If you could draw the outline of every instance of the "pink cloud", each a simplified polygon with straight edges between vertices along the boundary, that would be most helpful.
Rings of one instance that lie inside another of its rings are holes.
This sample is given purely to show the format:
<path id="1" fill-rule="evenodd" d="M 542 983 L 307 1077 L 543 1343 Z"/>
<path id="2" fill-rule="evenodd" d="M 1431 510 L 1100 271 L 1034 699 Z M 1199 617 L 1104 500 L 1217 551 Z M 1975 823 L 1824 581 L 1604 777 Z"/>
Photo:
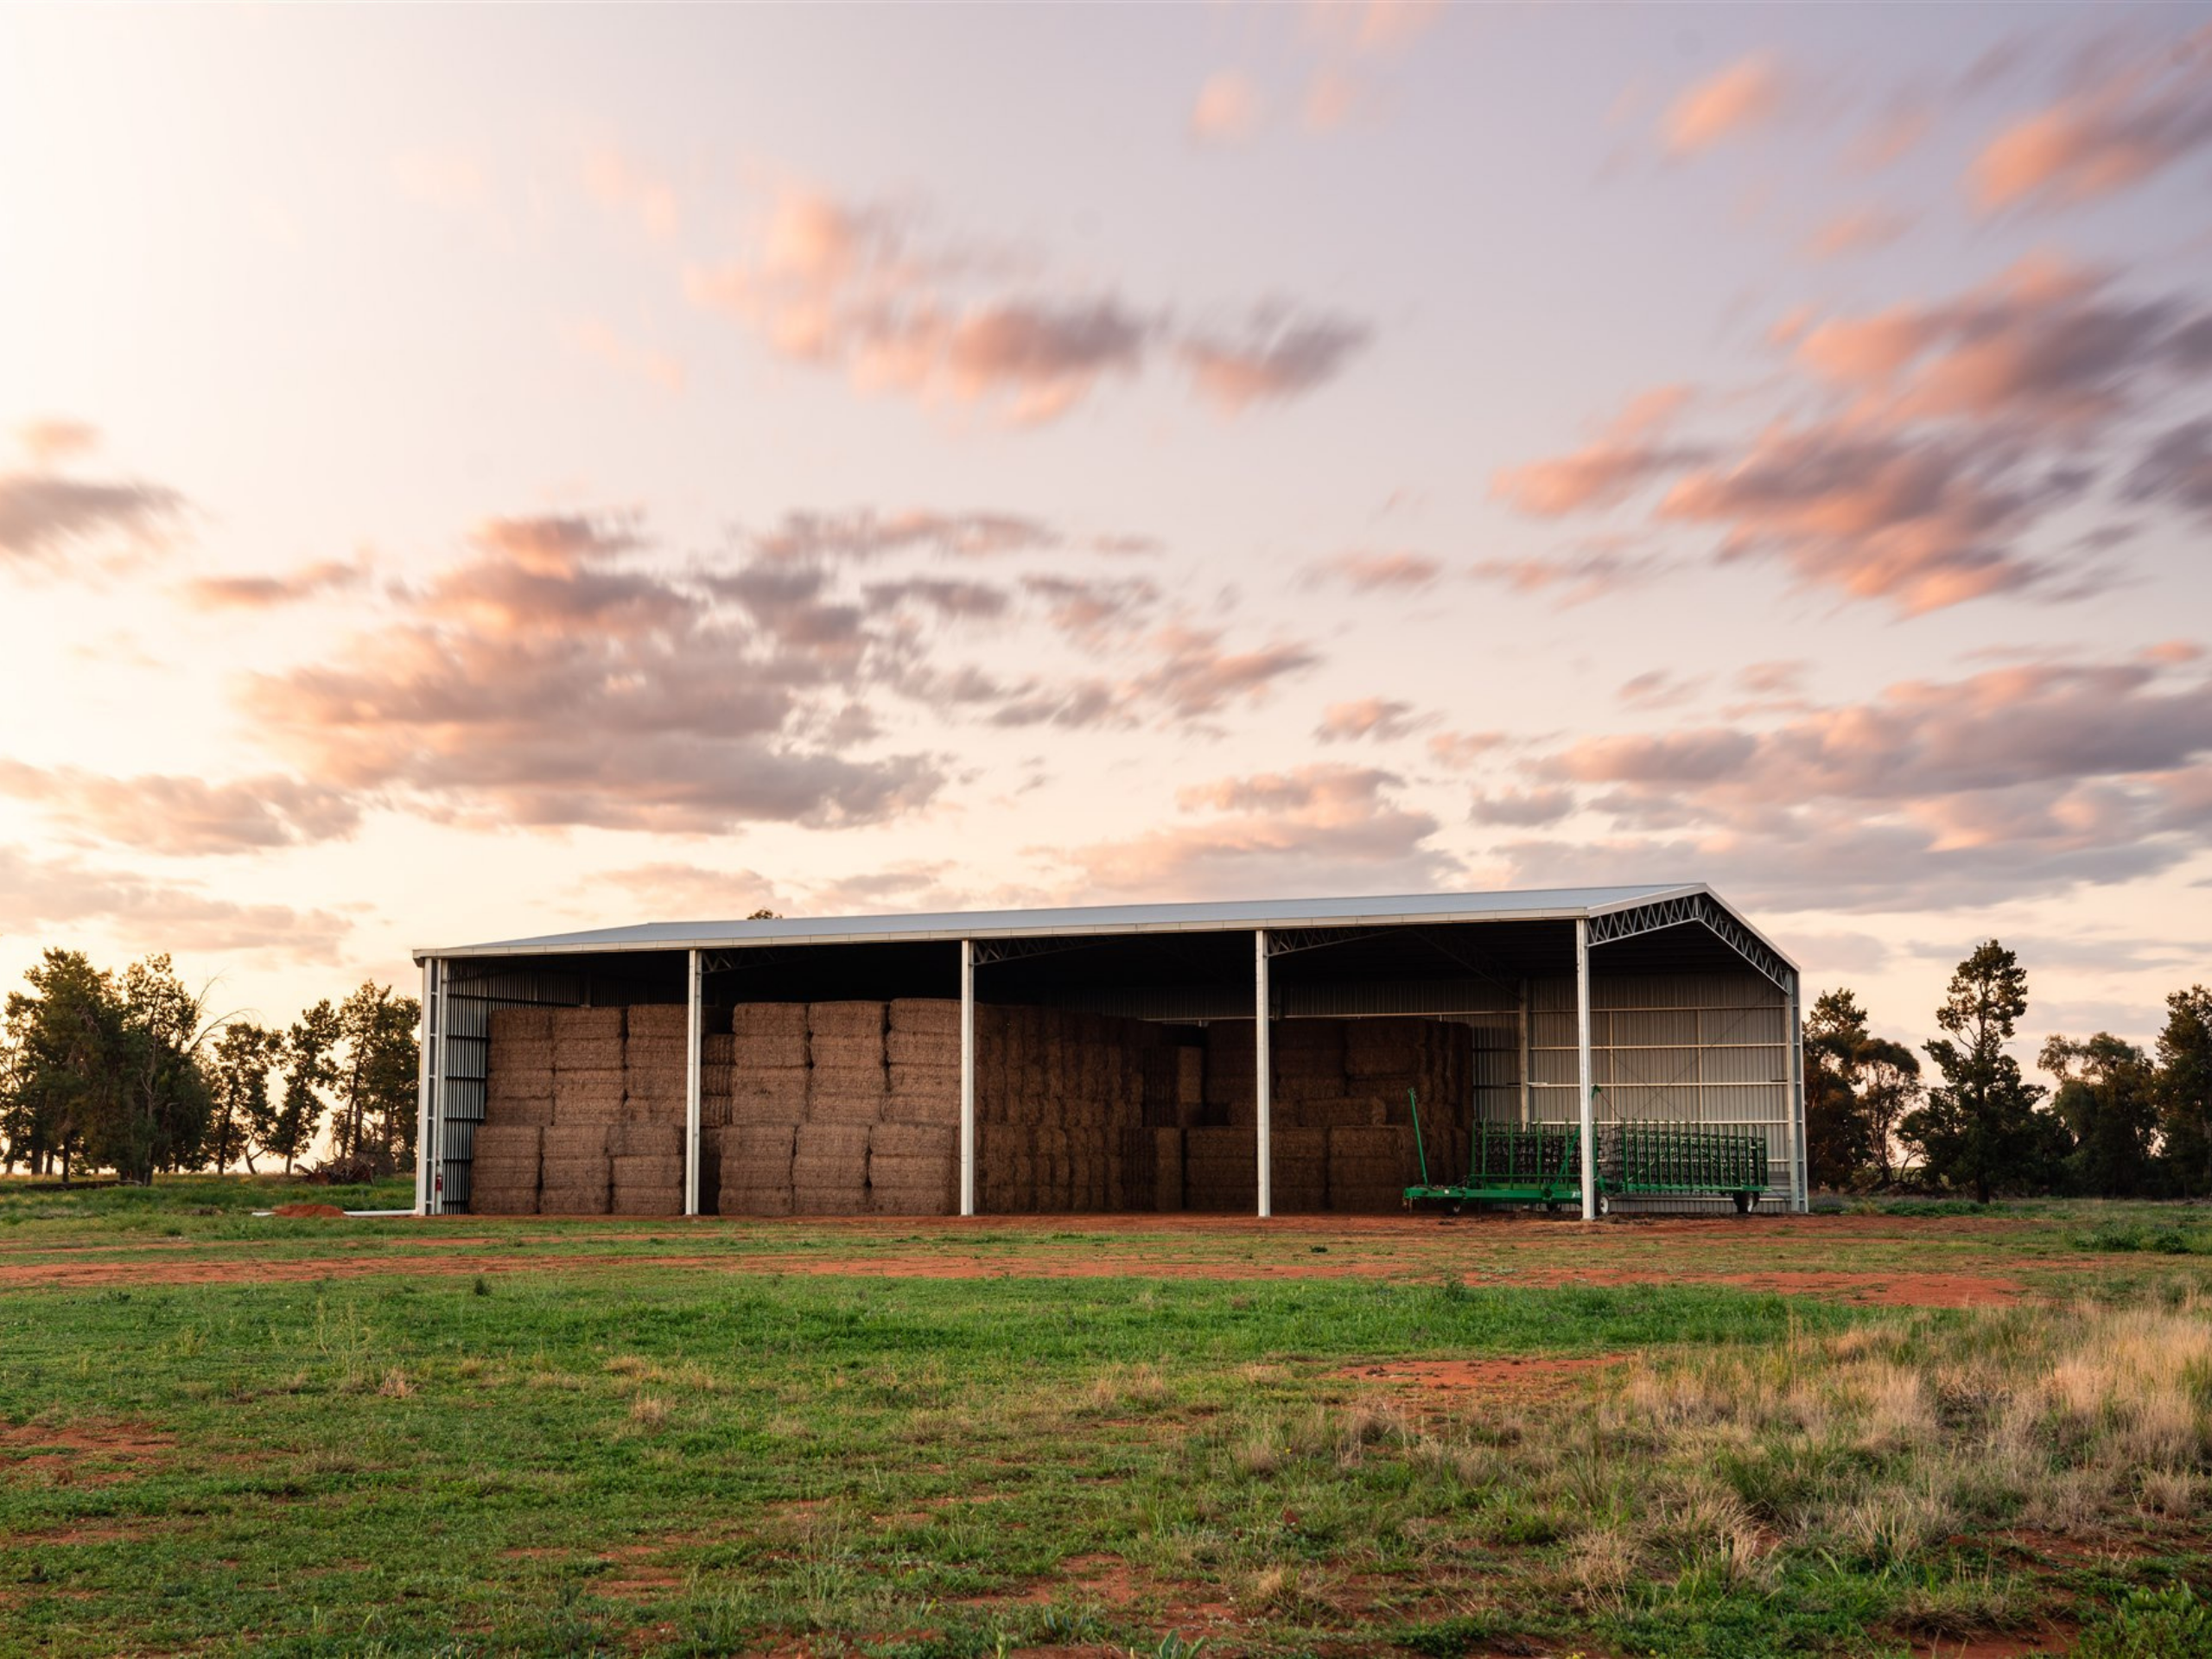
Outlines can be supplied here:
<path id="1" fill-rule="evenodd" d="M 1806 252 L 1815 259 L 1834 259 L 1887 247 L 1902 238 L 1916 222 L 1911 215 L 1876 207 L 1866 207 L 1849 211 L 1825 221 L 1807 241 Z"/>
<path id="2" fill-rule="evenodd" d="M 64 416 L 39 417 L 20 423 L 14 431 L 17 442 L 35 466 L 44 467 L 90 453 L 99 446 L 100 434 L 96 427 L 84 422 Z"/>
<path id="3" fill-rule="evenodd" d="M 1781 108 L 1783 79 L 1778 60 L 1770 53 L 1756 53 L 1736 61 L 1685 90 L 1667 110 L 1661 124 L 1665 148 L 1676 156 L 1694 154 L 1766 124 Z"/>
<path id="4" fill-rule="evenodd" d="M 1188 128 L 1192 138 L 1203 143 L 1235 144 L 1247 142 L 1258 133 L 1265 117 L 1264 99 L 1252 78 L 1237 70 L 1224 70 L 1210 76 L 1202 86 L 1193 105 Z"/>
<path id="5" fill-rule="evenodd" d="M 1433 816 L 1403 806 L 1393 798 L 1399 779 L 1380 769 L 1314 764 L 1283 772 L 1217 779 L 1179 791 L 1181 815 L 1196 819 L 1121 840 L 1077 846 L 1063 855 L 1078 872 L 1081 890 L 1094 896 L 1224 896 L 1262 891 L 1331 892 L 1420 889 L 1451 880 L 1455 867 L 1424 844 L 1440 828 Z"/>
<path id="6" fill-rule="evenodd" d="M 1320 563 L 1317 572 L 1339 578 L 1357 591 L 1365 592 L 1389 588 L 1417 590 L 1432 585 L 1441 573 L 1441 563 L 1427 556 L 1402 551 L 1374 551 L 1355 550 L 1338 555 Z"/>
<path id="7" fill-rule="evenodd" d="M 1060 294 L 1038 285 L 1023 262 L 979 245 L 925 245 L 910 215 L 844 204 L 794 186 L 779 192 L 750 257 L 686 271 L 686 288 L 695 303 L 730 315 L 787 359 L 842 371 L 859 391 L 894 392 L 928 405 L 982 406 L 1018 424 L 1040 424 L 1060 418 L 1111 380 L 1135 378 L 1162 351 L 1179 356 L 1199 394 L 1227 413 L 1309 392 L 1337 375 L 1369 338 L 1363 324 L 1278 307 L 1256 308 L 1242 331 L 1174 335 L 1164 313 L 1135 308 L 1108 289 Z"/>
<path id="8" fill-rule="evenodd" d="M 1589 880 L 1634 867 L 1704 869 L 1716 883 L 1782 908 L 1942 907 L 2134 878 L 2170 866 L 2212 843 L 2212 820 L 2193 808 L 2212 796 L 2212 683 L 2173 679 L 2160 665 L 2139 662 L 2017 664 L 1957 680 L 1902 682 L 1866 702 L 1814 709 L 1761 728 L 1717 726 L 1582 738 L 1530 764 L 1533 775 L 1551 788 L 1580 787 L 1586 809 L 1611 816 L 1622 833 L 1570 847 L 1523 842 L 1503 849 L 1520 880 L 1554 879 L 1573 868 Z"/>
<path id="9" fill-rule="evenodd" d="M 179 594 L 188 607 L 207 612 L 270 610 L 324 596 L 358 590 L 370 579 L 371 569 L 365 556 L 349 561 L 322 561 L 279 575 L 251 575 L 194 578 L 180 585 Z"/>
<path id="10" fill-rule="evenodd" d="M 1326 708 L 1314 734 L 1318 741 L 1331 743 L 1371 739 L 1379 741 L 1394 741 L 1433 722 L 1433 716 L 1417 716 L 1413 705 L 1402 700 L 1370 697 L 1333 703 Z"/>
<path id="11" fill-rule="evenodd" d="M 70 766 L 46 769 L 0 759 L 0 793 L 36 804 L 65 831 L 156 854 L 185 856 L 242 853 L 345 837 L 352 834 L 359 821 L 359 804 L 346 792 L 281 776 L 264 776 L 222 785 L 184 775 L 105 776 Z"/>
<path id="12" fill-rule="evenodd" d="M 2062 207 L 2107 197 L 2148 180 L 2195 151 L 2212 144 L 2212 28 L 2145 55 L 2080 92 L 2005 129 L 1981 150 L 1967 175 L 1968 191 L 1981 211 Z"/>
<path id="13" fill-rule="evenodd" d="M 1192 335 L 1179 349 L 1201 396 L 1227 415 L 1238 415 L 1256 403 L 1296 397 L 1336 378 L 1372 337 L 1367 327 L 1346 318 L 1262 311 L 1242 333 Z"/>
<path id="14" fill-rule="evenodd" d="M 51 937 L 59 929 L 98 928 L 134 953 L 153 951 L 260 953 L 289 961 L 325 964 L 334 962 L 352 924 L 332 912 L 264 903 L 239 903 L 213 897 L 195 883 L 164 881 L 132 872 L 89 866 L 73 858 L 43 859 L 15 847 L 0 846 L 0 932 Z"/>

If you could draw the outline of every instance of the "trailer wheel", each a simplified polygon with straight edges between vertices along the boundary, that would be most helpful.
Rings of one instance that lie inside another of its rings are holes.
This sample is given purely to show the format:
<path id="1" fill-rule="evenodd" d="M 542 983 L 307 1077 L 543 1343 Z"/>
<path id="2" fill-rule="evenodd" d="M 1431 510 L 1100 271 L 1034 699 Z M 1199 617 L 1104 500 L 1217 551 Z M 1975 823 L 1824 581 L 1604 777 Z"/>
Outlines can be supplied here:
<path id="1" fill-rule="evenodd" d="M 1732 1194 L 1736 1211 L 1739 1214 L 1748 1214 L 1751 1209 L 1752 1200 L 1752 1194 L 1745 1191 L 1738 1191 Z"/>

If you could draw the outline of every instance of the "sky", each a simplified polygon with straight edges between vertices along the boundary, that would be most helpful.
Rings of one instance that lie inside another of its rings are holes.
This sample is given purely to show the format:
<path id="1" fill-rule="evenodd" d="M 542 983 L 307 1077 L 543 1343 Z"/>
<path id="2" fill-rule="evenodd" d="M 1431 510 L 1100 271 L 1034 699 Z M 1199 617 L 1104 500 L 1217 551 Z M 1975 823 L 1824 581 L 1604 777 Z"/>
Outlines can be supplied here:
<path id="1" fill-rule="evenodd" d="M 2019 950 L 2032 988 L 2024 1052 L 2052 1031 L 2153 1036 L 2166 993 L 2212 975 L 2212 8 L 1454 8 L 1386 1 L 1299 6 L 0 10 L 0 977 L 65 944 L 111 964 L 162 950 L 219 1004 L 278 1021 L 365 978 L 411 982 L 410 949 L 648 919 L 1688 880 L 1709 882 L 1803 964 L 1809 992 L 1851 985 L 1887 1035 L 1924 1038 L 1953 964 L 1990 936 Z"/>

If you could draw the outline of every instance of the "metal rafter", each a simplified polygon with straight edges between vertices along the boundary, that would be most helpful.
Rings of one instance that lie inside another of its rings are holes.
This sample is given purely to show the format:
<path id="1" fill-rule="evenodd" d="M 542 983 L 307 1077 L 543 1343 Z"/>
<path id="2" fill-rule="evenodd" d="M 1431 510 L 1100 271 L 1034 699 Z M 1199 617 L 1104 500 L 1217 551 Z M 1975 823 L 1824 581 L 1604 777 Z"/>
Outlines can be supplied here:
<path id="1" fill-rule="evenodd" d="M 974 962 L 978 965 L 1027 958 L 1093 948 L 1116 941 L 1103 938 L 1069 938 L 1050 937 L 974 941 Z"/>
<path id="2" fill-rule="evenodd" d="M 1266 930 L 1267 953 L 1270 957 L 1376 937 L 1390 930 L 1379 928 L 1325 927 L 1318 928 Z"/>
<path id="3" fill-rule="evenodd" d="M 1786 993 L 1794 992 L 1797 976 L 1789 963 L 1706 893 L 1679 896 L 1592 916 L 1588 923 L 1590 944 L 1592 947 L 1685 925 L 1702 925 L 1757 970 Z"/>

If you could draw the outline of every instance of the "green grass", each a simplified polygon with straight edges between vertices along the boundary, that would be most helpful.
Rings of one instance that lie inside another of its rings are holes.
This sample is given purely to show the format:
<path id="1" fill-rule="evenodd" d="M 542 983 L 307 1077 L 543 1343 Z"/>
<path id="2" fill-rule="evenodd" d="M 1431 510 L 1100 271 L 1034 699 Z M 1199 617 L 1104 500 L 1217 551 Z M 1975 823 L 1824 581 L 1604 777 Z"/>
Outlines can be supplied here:
<path id="1" fill-rule="evenodd" d="M 948 1229 L 690 1228 L 685 1255 L 724 1254 L 728 1269 L 639 1263 L 650 1227 L 451 1223 L 537 1266 L 426 1273 L 441 1234 L 416 1224 L 254 1221 L 274 1188 L 183 1181 L 147 1192 L 34 1193 L 0 1183 L 0 1654 L 251 1648 L 283 1654 L 860 1651 L 899 1659 L 957 1659 L 1040 1646 L 1146 1655 L 1553 1651 L 1711 1655 L 1927 1652 L 1931 1640 L 2081 1624 L 2096 1655 L 2199 1651 L 2204 1615 L 2175 1587 L 2210 1571 L 2195 1520 L 2212 1379 L 2191 1356 L 2203 1264 L 2135 1253 L 2109 1281 L 2076 1245 L 2086 1216 L 2063 1207 L 2006 1247 L 2073 1258 L 2073 1301 L 1984 1312 L 1873 1308 L 1708 1284 L 1549 1285 L 1463 1281 L 1438 1265 L 1498 1234 L 1447 1230 L 1406 1276 L 1289 1279 L 1281 1265 L 1312 1257 L 1310 1235 L 1260 1243 L 1225 1277 L 872 1277 L 758 1271 L 756 1256 L 944 1250 Z M 1366 1375 L 1378 1362 L 1637 1355 L 1542 1392 L 1411 1393 Z M 960 1232 L 962 1247 L 1046 1264 L 1103 1248 L 1081 1225 Z M 1661 1263 L 1694 1261 L 1694 1235 L 1534 1232 L 1527 1248 L 1545 1263 L 1619 1237 Z M 269 1282 L 173 1283 L 130 1268 L 151 1258 L 244 1271 L 263 1262 L 309 1273 Z M 120 1268 L 99 1286 L 40 1288 L 47 1265 L 92 1255 Z M 1230 1245 L 1185 1231 L 1116 1247 L 1207 1258 Z M 1924 1221 L 1931 1271 L 1951 1271 L 1957 1243 Z M 1829 1266 L 1852 1265 L 1844 1237 L 1821 1245 Z M 1883 1236 L 1884 1260 L 1921 1247 Z"/>

